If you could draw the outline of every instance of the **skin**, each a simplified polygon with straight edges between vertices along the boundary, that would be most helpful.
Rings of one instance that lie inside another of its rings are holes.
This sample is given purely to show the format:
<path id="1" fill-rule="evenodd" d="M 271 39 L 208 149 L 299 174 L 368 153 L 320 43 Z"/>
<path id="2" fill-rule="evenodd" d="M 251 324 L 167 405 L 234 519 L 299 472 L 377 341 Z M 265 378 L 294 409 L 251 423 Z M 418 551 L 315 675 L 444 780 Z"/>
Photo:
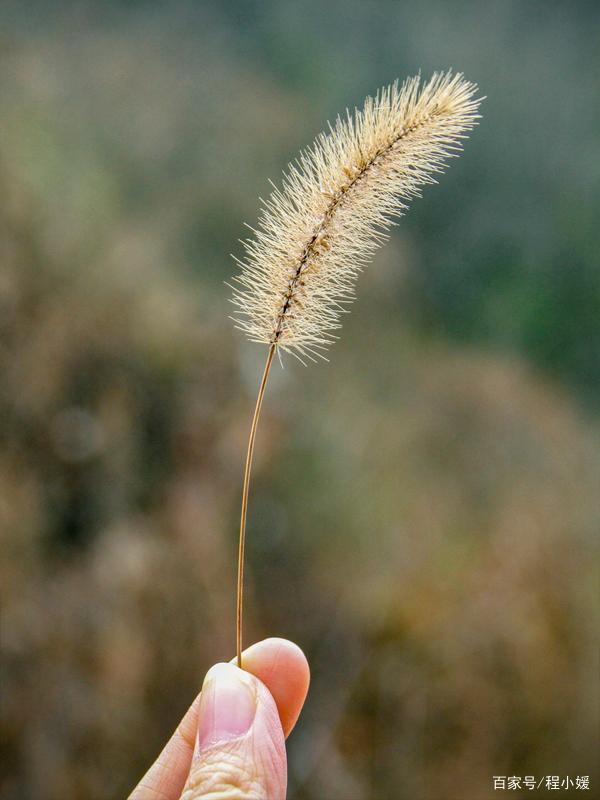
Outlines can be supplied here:
<path id="1" fill-rule="evenodd" d="M 253 645 L 243 652 L 243 672 L 234 665 L 234 659 L 227 665 L 217 665 L 208 671 L 201 693 L 197 696 L 157 759 L 130 795 L 129 800 L 197 800 L 204 798 L 217 800 L 284 800 L 287 780 L 285 740 L 295 725 L 307 694 L 310 677 L 308 663 L 300 648 L 285 639 L 270 638 Z M 246 719 L 238 719 L 241 707 L 250 709 L 251 723 L 246 731 Z M 225 702 L 230 706 L 229 719 L 223 718 Z M 217 734 L 211 733 L 215 720 L 221 724 Z M 223 685 L 229 698 L 223 702 Z M 223 735 L 223 724 L 231 729 Z"/>

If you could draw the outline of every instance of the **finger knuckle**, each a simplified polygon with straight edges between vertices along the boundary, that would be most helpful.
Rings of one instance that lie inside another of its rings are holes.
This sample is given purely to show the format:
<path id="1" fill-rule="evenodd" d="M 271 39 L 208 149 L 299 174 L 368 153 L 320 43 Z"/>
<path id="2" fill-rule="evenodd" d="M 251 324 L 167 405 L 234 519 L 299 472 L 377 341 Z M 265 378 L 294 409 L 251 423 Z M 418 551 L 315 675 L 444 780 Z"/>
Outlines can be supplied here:
<path id="1" fill-rule="evenodd" d="M 192 768 L 186 787 L 180 800 L 196 800 L 200 798 L 204 800 L 265 800 L 264 788 L 253 766 L 240 750 L 235 747 L 231 747 L 224 751 L 222 748 L 213 752 L 209 749 Z"/>

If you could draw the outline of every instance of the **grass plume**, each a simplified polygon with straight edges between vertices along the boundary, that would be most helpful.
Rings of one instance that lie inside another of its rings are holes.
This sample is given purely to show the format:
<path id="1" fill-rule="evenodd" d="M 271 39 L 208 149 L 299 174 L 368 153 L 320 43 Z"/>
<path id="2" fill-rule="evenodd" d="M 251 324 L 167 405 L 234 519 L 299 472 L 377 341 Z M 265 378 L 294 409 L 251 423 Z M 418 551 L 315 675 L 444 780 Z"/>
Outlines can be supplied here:
<path id="1" fill-rule="evenodd" d="M 408 79 L 401 86 L 396 82 L 366 100 L 363 108 L 340 118 L 288 167 L 280 189 L 276 185 L 264 205 L 254 237 L 243 242 L 247 254 L 233 285 L 234 321 L 252 340 L 269 346 L 252 422 L 244 472 L 238 560 L 237 601 L 237 660 L 241 667 L 244 557 L 249 484 L 257 426 L 272 360 L 276 351 L 289 351 L 302 361 L 321 356 L 337 337 L 341 315 L 353 298 L 357 275 L 387 237 L 386 231 L 425 184 L 434 183 L 436 174 L 442 172 L 449 158 L 458 154 L 462 141 L 477 122 L 480 99 L 476 98 L 477 86 L 452 72 L 436 73 L 424 84 L 418 76 Z"/>
<path id="2" fill-rule="evenodd" d="M 236 279 L 233 295 L 236 324 L 255 342 L 265 343 L 308 359 L 321 354 L 332 343 L 346 305 L 353 299 L 357 275 L 386 237 L 385 232 L 394 217 L 403 214 L 410 199 L 420 194 L 422 185 L 433 183 L 435 174 L 442 171 L 448 158 L 461 149 L 461 141 L 476 123 L 479 100 L 475 98 L 476 86 L 451 73 L 437 73 L 423 85 L 417 76 L 399 86 L 397 82 L 366 99 L 363 109 L 338 121 L 290 166 L 280 189 L 275 186 L 265 203 L 254 238 L 244 242 L 246 258 Z"/>

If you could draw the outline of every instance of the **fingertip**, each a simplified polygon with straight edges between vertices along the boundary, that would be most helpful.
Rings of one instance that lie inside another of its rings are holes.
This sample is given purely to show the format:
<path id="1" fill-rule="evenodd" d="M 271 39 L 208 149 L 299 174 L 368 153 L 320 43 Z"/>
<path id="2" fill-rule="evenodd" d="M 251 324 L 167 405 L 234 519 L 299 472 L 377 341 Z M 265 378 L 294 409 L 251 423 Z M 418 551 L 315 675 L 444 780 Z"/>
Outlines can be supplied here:
<path id="1" fill-rule="evenodd" d="M 269 690 L 275 701 L 284 733 L 287 737 L 298 719 L 308 691 L 310 680 L 310 671 L 307 659 L 299 646 L 289 640 L 277 637 L 271 637 L 252 645 L 243 652 L 242 657 L 243 668 L 261 680 Z"/>

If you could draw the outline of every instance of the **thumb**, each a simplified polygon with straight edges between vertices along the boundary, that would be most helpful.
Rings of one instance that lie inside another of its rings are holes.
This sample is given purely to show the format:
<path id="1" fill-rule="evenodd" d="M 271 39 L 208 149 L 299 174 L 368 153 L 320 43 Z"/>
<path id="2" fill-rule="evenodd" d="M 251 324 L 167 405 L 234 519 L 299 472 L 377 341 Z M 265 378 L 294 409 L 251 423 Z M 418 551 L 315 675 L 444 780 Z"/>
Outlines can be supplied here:
<path id="1" fill-rule="evenodd" d="M 218 800 L 284 800 L 286 791 L 287 773 L 284 736 L 275 701 L 262 682 L 251 674 L 231 664 L 221 663 L 211 668 L 204 679 L 200 701 L 199 719 L 195 750 L 189 775 L 181 800 L 198 800 L 205 798 Z"/>

